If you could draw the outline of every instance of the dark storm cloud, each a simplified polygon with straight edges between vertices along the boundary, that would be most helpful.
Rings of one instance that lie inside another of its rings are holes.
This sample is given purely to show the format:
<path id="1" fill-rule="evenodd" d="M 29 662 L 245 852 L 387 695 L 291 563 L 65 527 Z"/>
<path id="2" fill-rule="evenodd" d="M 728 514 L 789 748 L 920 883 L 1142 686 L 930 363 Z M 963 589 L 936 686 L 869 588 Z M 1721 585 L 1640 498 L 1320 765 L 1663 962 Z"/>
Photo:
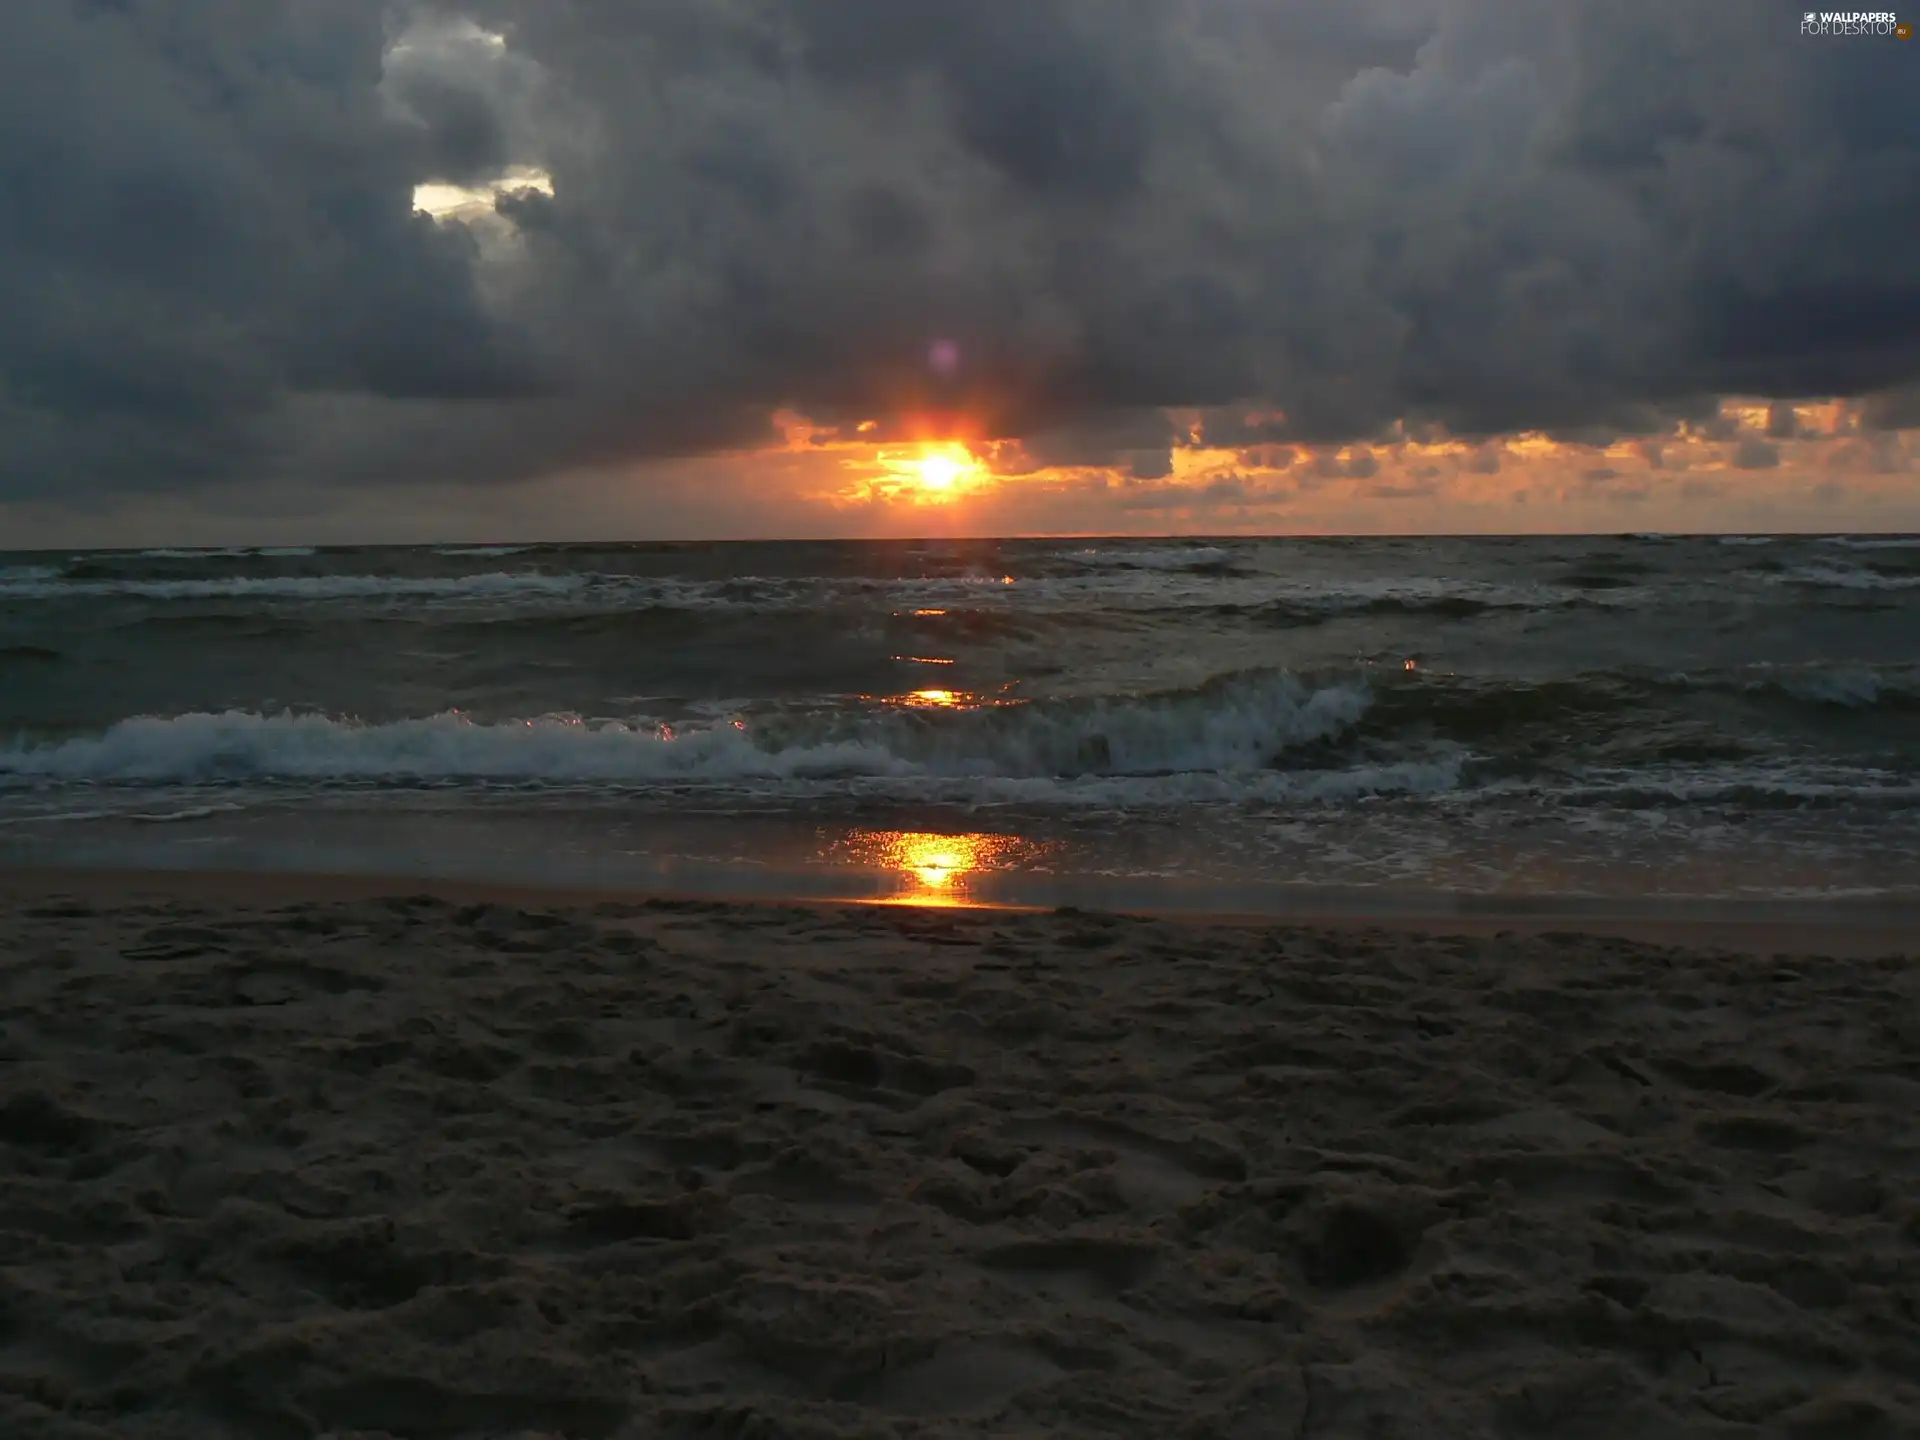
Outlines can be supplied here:
<path id="1" fill-rule="evenodd" d="M 1906 252 L 1920 225 L 1920 107 L 1910 46 L 1799 36 L 1797 10 L 1699 0 L 1190 0 L 1064 0 L 938 5 L 881 0 L 472 0 L 38 0 L 0 10 L 0 498 L 260 477 L 324 480 L 511 479 L 584 463 L 757 443 L 780 404 L 832 425 L 897 414 L 966 416 L 1038 454 L 1165 475 L 1166 406 L 1201 410 L 1209 444 L 1365 442 L 1403 421 L 1473 437 L 1534 428 L 1564 437 L 1631 435 L 1710 412 L 1712 394 L 1877 394 L 1869 422 L 1902 424 L 1920 371 L 1920 276 Z M 416 184 L 487 185 L 522 168 L 550 173 L 553 192 L 505 195 L 492 216 L 436 223 L 412 212 Z"/>
<path id="2" fill-rule="evenodd" d="M 1057 426 L 1027 438 L 1022 447 L 1027 464 L 1033 468 L 1063 468 L 1117 464 L 1138 479 L 1156 479 L 1169 475 L 1172 448 L 1181 437 L 1164 411 L 1155 408 L 1087 415 L 1071 425 Z"/>
<path id="3" fill-rule="evenodd" d="M 232 0 L 109 4 L 52 2 L 8 7 L 0 18 L 0 496 L 70 495 L 94 485 L 158 486 L 247 472 L 275 462 L 278 446 L 261 422 L 290 390 L 342 390 L 397 399 L 496 396 L 521 384 L 503 323 L 481 310 L 467 238 L 413 214 L 409 198 L 422 151 L 413 128 L 388 119 L 378 95 L 387 18 L 381 5 L 342 0 L 299 6 Z"/>
<path id="4" fill-rule="evenodd" d="M 1285 483 L 1252 484 L 1244 477 L 1232 474 L 1217 477 L 1201 485 L 1141 485 L 1122 490 L 1115 500 L 1116 507 L 1125 511 L 1185 510 L 1195 507 L 1231 505 L 1268 504 L 1289 498 L 1295 488 Z"/>

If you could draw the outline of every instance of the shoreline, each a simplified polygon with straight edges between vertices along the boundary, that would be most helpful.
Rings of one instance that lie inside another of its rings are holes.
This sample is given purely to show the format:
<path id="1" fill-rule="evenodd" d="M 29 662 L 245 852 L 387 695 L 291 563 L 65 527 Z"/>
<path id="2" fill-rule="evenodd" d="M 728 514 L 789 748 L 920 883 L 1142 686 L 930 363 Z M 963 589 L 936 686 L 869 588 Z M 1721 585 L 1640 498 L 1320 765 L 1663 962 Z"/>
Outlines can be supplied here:
<path id="1" fill-rule="evenodd" d="M 1517 900 L 1509 907 L 1476 899 L 1468 910 L 1321 905 L 1282 910 L 1201 910 L 1148 906 L 1122 908 L 935 901 L 912 898 L 858 898 L 773 890 L 735 895 L 688 889 L 445 878 L 420 875 L 266 870 L 107 869 L 0 865 L 0 904 L 57 893 L 103 904 L 147 897 L 240 904 L 255 909 L 314 903 L 344 903 L 423 896 L 458 904 L 570 909 L 609 904 L 800 910 L 901 910 L 931 915 L 1012 915 L 1087 914 L 1156 921 L 1183 927 L 1360 932 L 1384 935 L 1535 938 L 1562 933 L 1683 949 L 1724 951 L 1758 956 L 1825 955 L 1860 958 L 1920 952 L 1920 912 L 1895 916 L 1876 904 L 1779 902 L 1772 918 L 1740 919 L 1685 915 L 1674 903 L 1636 910 L 1631 902 Z"/>

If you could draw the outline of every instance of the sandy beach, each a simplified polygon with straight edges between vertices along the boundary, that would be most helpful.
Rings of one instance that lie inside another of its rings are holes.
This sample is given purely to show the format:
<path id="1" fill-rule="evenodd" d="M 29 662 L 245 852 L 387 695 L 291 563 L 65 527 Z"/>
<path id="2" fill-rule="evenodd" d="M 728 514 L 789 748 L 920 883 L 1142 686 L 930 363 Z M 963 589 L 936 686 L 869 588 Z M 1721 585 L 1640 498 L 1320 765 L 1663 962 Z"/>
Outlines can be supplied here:
<path id="1" fill-rule="evenodd" d="M 1208 924 L 1092 914 L 628 901 L 452 888 L 382 897 L 377 883 L 13 874 L 0 888 L 0 1433 L 49 1437 L 1123 1435 L 1246 1437 L 1907 1436 L 1920 1428 L 1920 946 L 1896 934 L 1548 933 L 1484 924 Z"/>

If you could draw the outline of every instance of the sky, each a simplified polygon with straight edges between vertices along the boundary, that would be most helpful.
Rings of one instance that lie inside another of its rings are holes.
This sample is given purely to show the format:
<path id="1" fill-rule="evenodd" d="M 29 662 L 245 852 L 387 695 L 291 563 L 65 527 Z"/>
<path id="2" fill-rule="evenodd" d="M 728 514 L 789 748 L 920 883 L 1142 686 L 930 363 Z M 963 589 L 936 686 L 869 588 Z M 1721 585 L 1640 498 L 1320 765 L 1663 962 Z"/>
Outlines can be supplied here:
<path id="1" fill-rule="evenodd" d="M 1920 530 L 1920 43 L 1884 34 L 1803 34 L 1803 10 L 1759 0 L 583 0 L 41 0 L 0 8 L 0 547 L 935 535 Z"/>

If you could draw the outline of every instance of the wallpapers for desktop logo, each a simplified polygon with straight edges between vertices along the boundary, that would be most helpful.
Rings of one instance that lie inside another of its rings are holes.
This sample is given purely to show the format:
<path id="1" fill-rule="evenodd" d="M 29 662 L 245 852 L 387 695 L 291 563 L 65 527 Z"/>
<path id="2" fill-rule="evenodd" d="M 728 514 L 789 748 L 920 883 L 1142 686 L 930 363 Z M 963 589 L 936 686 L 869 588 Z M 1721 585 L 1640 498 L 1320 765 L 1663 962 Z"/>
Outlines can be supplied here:
<path id="1" fill-rule="evenodd" d="M 1913 36 L 1912 23 L 1904 22 L 1893 12 L 1803 12 L 1801 31 L 1802 35 L 1888 37 L 1906 40 Z"/>

